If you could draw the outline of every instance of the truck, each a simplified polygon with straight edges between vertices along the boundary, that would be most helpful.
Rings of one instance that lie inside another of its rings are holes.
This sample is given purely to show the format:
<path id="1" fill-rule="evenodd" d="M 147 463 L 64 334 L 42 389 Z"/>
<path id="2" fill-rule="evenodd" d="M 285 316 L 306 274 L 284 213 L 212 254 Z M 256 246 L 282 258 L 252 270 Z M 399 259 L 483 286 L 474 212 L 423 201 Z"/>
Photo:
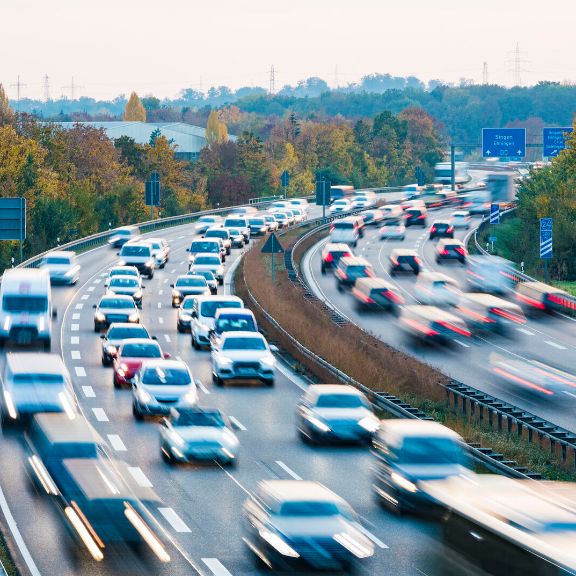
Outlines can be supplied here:
<path id="1" fill-rule="evenodd" d="M 487 178 L 487 188 L 490 193 L 490 199 L 492 203 L 508 203 L 514 200 L 516 191 L 515 182 L 516 175 L 512 172 L 499 172 L 497 173 L 490 173 Z"/>
<path id="2" fill-rule="evenodd" d="M 447 185 L 451 185 L 452 181 L 452 167 L 450 162 L 443 162 L 435 165 L 434 182 Z M 470 182 L 471 177 L 468 171 L 468 164 L 464 162 L 455 162 L 455 182 L 456 186 L 462 186 Z"/>

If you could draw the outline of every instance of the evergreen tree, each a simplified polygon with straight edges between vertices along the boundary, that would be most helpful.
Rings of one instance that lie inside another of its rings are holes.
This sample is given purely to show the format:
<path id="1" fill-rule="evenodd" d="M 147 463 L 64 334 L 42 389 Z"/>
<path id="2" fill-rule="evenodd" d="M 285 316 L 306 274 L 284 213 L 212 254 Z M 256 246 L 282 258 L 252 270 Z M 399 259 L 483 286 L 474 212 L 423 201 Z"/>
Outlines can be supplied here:
<path id="1" fill-rule="evenodd" d="M 124 113 L 124 120 L 129 121 L 137 121 L 146 122 L 146 110 L 138 96 L 134 91 L 132 93 L 126 105 Z"/>

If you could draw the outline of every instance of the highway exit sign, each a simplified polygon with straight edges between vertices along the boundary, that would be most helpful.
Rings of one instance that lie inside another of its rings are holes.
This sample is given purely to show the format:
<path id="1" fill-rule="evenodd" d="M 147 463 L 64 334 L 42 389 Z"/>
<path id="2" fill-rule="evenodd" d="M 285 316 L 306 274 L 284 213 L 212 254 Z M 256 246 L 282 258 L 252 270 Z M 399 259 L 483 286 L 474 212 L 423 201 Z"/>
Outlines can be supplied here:
<path id="1" fill-rule="evenodd" d="M 526 156 L 526 130 L 523 128 L 482 128 L 482 145 L 483 157 L 488 158 L 492 157 L 499 158 L 521 158 Z"/>

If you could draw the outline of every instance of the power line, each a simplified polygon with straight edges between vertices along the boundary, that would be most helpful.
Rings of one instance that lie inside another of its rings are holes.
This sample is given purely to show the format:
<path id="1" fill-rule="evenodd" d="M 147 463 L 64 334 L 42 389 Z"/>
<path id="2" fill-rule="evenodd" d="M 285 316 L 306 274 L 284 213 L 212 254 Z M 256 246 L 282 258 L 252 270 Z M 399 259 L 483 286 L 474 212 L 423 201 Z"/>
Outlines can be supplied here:
<path id="1" fill-rule="evenodd" d="M 43 83 L 44 97 L 45 101 L 49 101 L 50 99 L 50 83 L 49 76 L 46 74 L 43 78 Z"/>
<path id="2" fill-rule="evenodd" d="M 70 90 L 70 99 L 73 100 L 75 99 L 75 90 L 83 88 L 83 86 L 77 85 L 74 81 L 74 77 L 72 76 L 71 80 L 71 84 L 67 86 L 63 86 L 62 89 L 66 90 Z"/>
<path id="3" fill-rule="evenodd" d="M 17 102 L 19 102 L 21 97 L 21 88 L 24 87 L 28 86 L 20 81 L 20 77 L 18 74 L 17 81 L 15 84 L 11 84 L 11 87 L 16 87 L 17 91 Z"/>

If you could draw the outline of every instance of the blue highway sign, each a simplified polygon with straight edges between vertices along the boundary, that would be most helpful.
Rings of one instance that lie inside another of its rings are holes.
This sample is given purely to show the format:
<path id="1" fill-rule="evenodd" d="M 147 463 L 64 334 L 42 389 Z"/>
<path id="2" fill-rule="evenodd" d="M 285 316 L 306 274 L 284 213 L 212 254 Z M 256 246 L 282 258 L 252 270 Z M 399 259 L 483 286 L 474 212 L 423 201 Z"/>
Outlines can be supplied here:
<path id="1" fill-rule="evenodd" d="M 492 203 L 490 209 L 490 218 L 489 220 L 490 224 L 499 224 L 500 216 L 500 208 L 499 204 L 495 203 Z"/>
<path id="2" fill-rule="evenodd" d="M 552 231 L 553 225 L 553 218 L 540 218 L 540 259 L 551 259 L 553 252 L 553 235 Z"/>
<path id="3" fill-rule="evenodd" d="M 571 133 L 573 129 L 572 127 L 545 127 L 543 130 L 543 157 L 554 157 L 558 155 L 560 151 L 564 150 L 566 146 L 565 135 Z"/>
<path id="4" fill-rule="evenodd" d="M 289 185 L 290 177 L 289 173 L 285 170 L 281 175 L 280 181 L 281 179 L 281 184 L 283 187 L 287 187 Z"/>
<path id="5" fill-rule="evenodd" d="M 509 158 L 522 157 L 526 157 L 526 130 L 522 128 L 482 128 L 482 145 L 483 157 Z"/>

